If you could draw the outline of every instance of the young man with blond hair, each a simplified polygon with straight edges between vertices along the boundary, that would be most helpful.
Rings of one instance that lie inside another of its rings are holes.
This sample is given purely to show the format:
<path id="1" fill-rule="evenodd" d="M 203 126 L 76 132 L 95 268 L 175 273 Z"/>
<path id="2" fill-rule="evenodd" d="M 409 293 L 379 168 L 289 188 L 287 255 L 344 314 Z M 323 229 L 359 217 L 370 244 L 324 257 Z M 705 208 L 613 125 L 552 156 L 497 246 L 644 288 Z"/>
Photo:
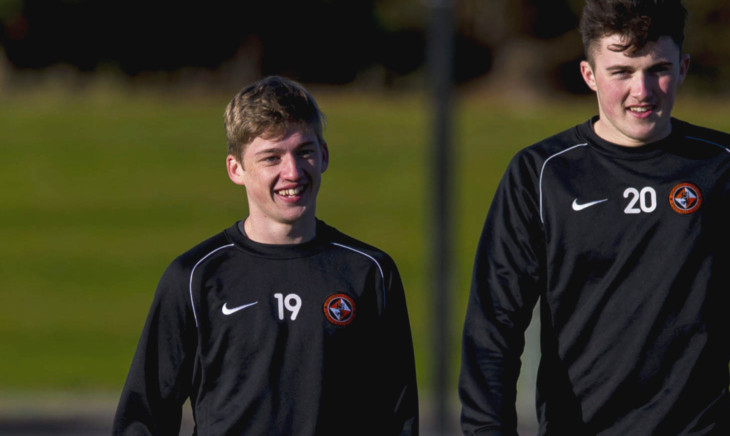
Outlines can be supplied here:
<path id="1" fill-rule="evenodd" d="M 161 279 L 120 400 L 114 423 L 114 434 L 178 434 L 183 401 L 190 399 L 198 435 L 418 435 L 418 412 L 413 350 L 403 288 L 395 263 L 386 253 L 343 234 L 316 218 L 315 207 L 322 174 L 329 164 L 329 149 L 323 137 L 323 115 L 311 95 L 298 83 L 274 75 L 246 87 L 233 98 L 226 109 L 225 122 L 229 151 L 225 164 L 231 181 L 246 188 L 249 216 L 180 256 L 168 268 Z"/>
<path id="2" fill-rule="evenodd" d="M 587 0 L 580 23 L 586 58 L 579 67 L 586 84 L 597 94 L 598 116 L 523 150 L 511 162 L 492 202 L 479 244 L 464 329 L 462 367 L 459 387 L 462 404 L 462 428 L 466 435 L 516 435 L 515 395 L 525 331 L 536 303 L 540 299 L 541 355 L 537 384 L 537 411 L 540 435 L 603 435 L 607 436 L 682 435 L 730 435 L 729 341 L 730 225 L 730 135 L 671 118 L 676 92 L 688 72 L 689 56 L 682 53 L 686 11 L 679 0 Z"/>

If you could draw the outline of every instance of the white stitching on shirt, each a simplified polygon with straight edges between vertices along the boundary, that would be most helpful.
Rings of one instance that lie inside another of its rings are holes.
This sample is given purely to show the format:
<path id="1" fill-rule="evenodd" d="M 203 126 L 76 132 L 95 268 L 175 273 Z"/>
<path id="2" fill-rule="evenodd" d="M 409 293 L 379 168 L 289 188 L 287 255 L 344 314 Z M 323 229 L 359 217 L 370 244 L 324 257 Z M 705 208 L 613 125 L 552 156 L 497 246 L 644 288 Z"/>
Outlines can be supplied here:
<path id="1" fill-rule="evenodd" d="M 711 141 L 696 137 L 688 136 L 686 136 L 686 138 L 703 142 L 713 145 L 717 146 L 725 150 L 726 152 L 730 153 L 730 149 L 720 144 Z"/>
<path id="2" fill-rule="evenodd" d="M 222 249 L 234 246 L 234 244 L 230 244 L 223 246 L 219 247 L 210 252 L 201 258 L 193 267 L 190 274 L 189 285 L 189 289 L 191 305 L 195 321 L 196 327 L 200 326 L 199 325 L 194 303 L 192 285 L 193 279 L 193 275 L 197 266 L 201 263 L 207 258 L 216 252 Z"/>
<path id="3" fill-rule="evenodd" d="M 367 257 L 373 261 L 377 266 L 380 272 L 381 277 L 383 286 L 382 295 L 383 293 L 383 305 L 385 306 L 386 293 L 385 288 L 385 279 L 384 275 L 383 270 L 379 262 L 373 257 L 368 254 L 354 248 L 339 243 L 329 242 L 333 245 L 341 247 L 352 251 L 360 254 Z"/>
<path id="4" fill-rule="evenodd" d="M 543 204 L 542 183 L 543 175 L 546 165 L 550 159 L 578 147 L 587 146 L 587 143 L 581 143 L 583 144 L 578 144 L 566 149 L 559 152 L 548 157 L 544 162 L 541 169 L 539 180 L 539 202 L 540 216 L 540 220 L 544 225 L 543 214 Z"/>

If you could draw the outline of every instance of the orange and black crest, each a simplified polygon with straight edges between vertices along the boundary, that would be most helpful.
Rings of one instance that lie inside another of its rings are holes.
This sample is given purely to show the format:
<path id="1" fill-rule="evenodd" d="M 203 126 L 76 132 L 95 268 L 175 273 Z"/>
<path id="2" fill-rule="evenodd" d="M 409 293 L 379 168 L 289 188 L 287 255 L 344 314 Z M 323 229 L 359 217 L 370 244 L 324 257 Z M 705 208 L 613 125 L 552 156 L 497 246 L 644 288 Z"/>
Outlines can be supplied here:
<path id="1" fill-rule="evenodd" d="M 340 326 L 344 326 L 349 324 L 353 321 L 355 314 L 355 304 L 352 298 L 344 294 L 335 294 L 328 297 L 325 302 L 323 308 L 325 316 L 330 323 Z"/>
<path id="2" fill-rule="evenodd" d="M 698 187 L 691 183 L 680 183 L 672 189 L 669 197 L 669 201 L 672 209 L 681 214 L 689 214 L 698 210 L 702 202 L 702 196 Z"/>

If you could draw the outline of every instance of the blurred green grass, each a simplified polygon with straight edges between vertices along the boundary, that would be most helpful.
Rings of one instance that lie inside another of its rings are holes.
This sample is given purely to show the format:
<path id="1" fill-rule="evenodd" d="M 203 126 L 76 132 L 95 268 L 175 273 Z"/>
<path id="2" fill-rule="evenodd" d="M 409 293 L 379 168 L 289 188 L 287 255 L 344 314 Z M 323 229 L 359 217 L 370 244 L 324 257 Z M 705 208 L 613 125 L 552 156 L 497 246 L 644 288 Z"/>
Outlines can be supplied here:
<path id="1" fill-rule="evenodd" d="M 3 98 L 0 107 L 0 195 L 2 202 L 0 217 L 0 341 L 3 357 L 0 361 L 0 391 L 68 391 L 117 393 L 121 388 L 159 276 L 173 257 L 246 215 L 244 191 L 228 181 L 224 167 L 226 149 L 221 116 L 229 96 L 189 97 L 126 92 L 115 89 L 77 93 L 46 90 Z M 328 118 L 325 134 L 331 153 L 331 164 L 324 176 L 317 216 L 347 233 L 386 250 L 396 260 L 405 284 L 415 343 L 420 388 L 429 391 L 433 360 L 431 300 L 431 213 L 433 186 L 430 131 L 432 122 L 428 99 L 418 95 L 355 94 L 313 90 Z M 572 101 L 511 102 L 464 94 L 455 110 L 453 217 L 452 337 L 451 370 L 454 385 L 459 359 L 459 339 L 475 247 L 492 194 L 510 158 L 518 149 L 585 120 L 596 111 L 592 96 Z M 680 102 L 677 116 L 715 128 L 730 130 L 723 101 L 696 101 Z"/>

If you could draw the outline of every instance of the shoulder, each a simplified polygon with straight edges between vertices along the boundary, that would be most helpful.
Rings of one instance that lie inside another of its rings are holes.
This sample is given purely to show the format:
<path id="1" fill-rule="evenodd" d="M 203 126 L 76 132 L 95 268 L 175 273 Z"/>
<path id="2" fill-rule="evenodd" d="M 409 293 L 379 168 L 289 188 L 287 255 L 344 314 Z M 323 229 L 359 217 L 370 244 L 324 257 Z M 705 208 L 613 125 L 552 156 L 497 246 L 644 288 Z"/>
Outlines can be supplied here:
<path id="1" fill-rule="evenodd" d="M 587 131 L 591 129 L 590 120 L 582 124 L 577 125 L 548 137 L 540 141 L 521 149 L 513 158 L 510 164 L 512 170 L 522 169 L 523 170 L 528 169 L 535 174 L 539 173 L 545 163 L 551 159 L 566 153 L 577 152 L 584 148 L 588 144 Z"/>
<path id="2" fill-rule="evenodd" d="M 567 156 L 579 157 L 578 153 L 583 153 L 589 148 L 586 130 L 590 130 L 590 120 L 585 123 L 580 124 L 553 135 L 522 149 L 514 155 L 508 166 L 502 183 L 508 187 L 514 188 L 518 186 L 537 188 L 539 181 L 547 163 L 554 159 Z"/>
<path id="3" fill-rule="evenodd" d="M 192 294 L 190 292 L 190 286 L 194 272 L 201 262 L 230 245 L 224 233 L 222 232 L 196 245 L 174 259 L 167 267 L 159 280 L 155 294 L 154 310 L 162 310 L 166 313 L 188 313 L 191 320 L 195 318 L 194 310 L 191 305 Z"/>
<path id="4" fill-rule="evenodd" d="M 730 134 L 717 130 L 692 124 L 681 120 L 673 119 L 672 122 L 674 127 L 688 140 L 696 142 L 699 144 L 705 144 L 716 147 L 721 151 L 723 150 L 730 152 Z"/>
<path id="5" fill-rule="evenodd" d="M 553 157 L 588 145 L 589 140 L 588 137 L 591 130 L 591 120 L 562 131 L 544 139 L 523 149 L 520 154 L 523 159 L 530 158 L 540 162 L 543 162 Z"/>
<path id="6" fill-rule="evenodd" d="M 223 231 L 195 245 L 174 259 L 168 267 L 166 274 L 184 274 L 192 272 L 201 262 L 218 254 L 220 254 L 227 249 L 235 246 L 228 236 L 227 232 Z"/>
<path id="7" fill-rule="evenodd" d="M 328 225 L 322 221 L 318 221 L 318 232 L 320 232 L 323 238 L 333 249 L 340 250 L 353 256 L 363 258 L 363 260 L 368 259 L 372 262 L 376 263 L 383 267 L 395 266 L 394 262 L 390 256 L 384 251 L 374 246 L 347 235 L 333 227 Z"/>

